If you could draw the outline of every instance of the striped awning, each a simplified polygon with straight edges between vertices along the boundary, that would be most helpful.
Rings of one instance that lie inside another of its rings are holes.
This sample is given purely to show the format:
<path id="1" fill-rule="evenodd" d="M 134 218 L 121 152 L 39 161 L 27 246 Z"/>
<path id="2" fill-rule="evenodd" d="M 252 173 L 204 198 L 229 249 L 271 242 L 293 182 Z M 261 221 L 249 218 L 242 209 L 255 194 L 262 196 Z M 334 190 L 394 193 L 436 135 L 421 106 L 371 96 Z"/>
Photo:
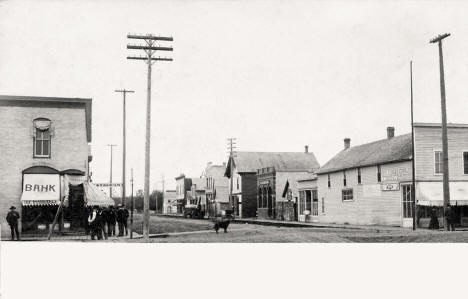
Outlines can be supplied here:
<path id="1" fill-rule="evenodd" d="M 93 183 L 88 182 L 84 182 L 85 200 L 85 204 L 88 206 L 106 206 L 104 207 L 110 206 L 115 204 L 114 200 L 102 191 L 96 187 Z"/>

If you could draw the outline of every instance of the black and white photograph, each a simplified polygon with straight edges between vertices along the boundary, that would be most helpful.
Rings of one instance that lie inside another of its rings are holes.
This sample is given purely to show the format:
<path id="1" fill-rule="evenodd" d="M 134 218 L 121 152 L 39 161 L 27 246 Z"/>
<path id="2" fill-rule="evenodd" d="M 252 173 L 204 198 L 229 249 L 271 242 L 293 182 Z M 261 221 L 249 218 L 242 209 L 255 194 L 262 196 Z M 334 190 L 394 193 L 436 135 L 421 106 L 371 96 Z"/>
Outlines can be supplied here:
<path id="1" fill-rule="evenodd" d="M 160 262 L 179 266 L 181 278 L 185 267 L 207 271 L 199 285 L 192 285 L 194 297 L 223 295 L 210 290 L 208 277 L 215 276 L 218 282 L 231 267 L 247 272 L 256 270 L 256 258 L 274 248 L 267 260 L 278 265 L 277 276 L 292 271 L 313 271 L 319 252 L 344 252 L 384 248 L 413 252 L 444 245 L 440 253 L 425 251 L 424 263 L 457 263 L 457 251 L 468 247 L 468 1 L 278 1 L 274 0 L 114 1 L 26 1 L 0 0 L 0 202 L 2 295 L 15 293 L 8 289 L 9 268 L 40 276 L 47 259 L 67 269 L 66 262 L 77 256 L 90 263 L 82 271 L 91 271 L 99 249 L 115 257 L 126 251 L 139 260 L 154 249 Z M 249 286 L 229 285 L 229 297 L 248 296 Z M 409 260 L 402 269 L 419 272 L 410 257 L 402 253 L 391 258 Z M 306 248 L 320 250 L 303 267 L 293 259 L 309 259 Z M 38 246 L 50 256 L 40 261 L 32 260 Z M 202 251 L 202 255 L 189 255 L 191 246 Z M 166 286 L 164 298 L 178 293 Z M 434 269 L 434 275 L 444 275 L 448 269 Z M 68 296 L 73 294 L 51 291 L 51 296 Z M 124 261 L 131 270 L 137 265 L 130 259 Z"/>

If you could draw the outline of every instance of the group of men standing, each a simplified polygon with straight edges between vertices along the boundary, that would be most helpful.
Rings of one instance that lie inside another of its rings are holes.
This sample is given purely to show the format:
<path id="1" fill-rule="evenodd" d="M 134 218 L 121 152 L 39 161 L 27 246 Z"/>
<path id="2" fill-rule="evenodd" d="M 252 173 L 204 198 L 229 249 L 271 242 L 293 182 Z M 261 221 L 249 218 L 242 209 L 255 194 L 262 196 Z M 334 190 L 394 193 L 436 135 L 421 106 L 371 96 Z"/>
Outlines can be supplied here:
<path id="1" fill-rule="evenodd" d="M 116 236 L 116 223 L 118 226 L 118 236 L 128 235 L 128 225 L 129 211 L 120 204 L 119 203 L 117 209 L 113 206 L 105 207 L 101 207 L 95 206 L 88 210 L 88 220 L 87 224 L 86 233 L 91 235 L 91 240 L 95 240 L 97 238 L 99 240 L 108 239 L 108 236 Z"/>

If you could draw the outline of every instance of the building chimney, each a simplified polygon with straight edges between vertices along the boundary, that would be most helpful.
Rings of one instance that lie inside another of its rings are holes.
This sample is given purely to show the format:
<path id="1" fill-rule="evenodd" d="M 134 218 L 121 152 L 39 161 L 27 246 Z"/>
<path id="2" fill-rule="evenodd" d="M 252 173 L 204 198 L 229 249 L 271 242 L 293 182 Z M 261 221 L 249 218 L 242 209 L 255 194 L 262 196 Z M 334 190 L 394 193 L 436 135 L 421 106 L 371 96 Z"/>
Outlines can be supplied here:
<path id="1" fill-rule="evenodd" d="M 309 148 L 308 145 L 305 145 L 305 153 L 308 153 L 309 152 L 308 149 Z"/>
<path id="2" fill-rule="evenodd" d="M 350 143 L 351 139 L 349 138 L 345 138 L 344 141 L 344 149 L 346 149 L 350 148 Z"/>
<path id="3" fill-rule="evenodd" d="M 395 129 L 394 127 L 387 127 L 387 138 L 389 139 L 394 137 L 394 133 Z"/>

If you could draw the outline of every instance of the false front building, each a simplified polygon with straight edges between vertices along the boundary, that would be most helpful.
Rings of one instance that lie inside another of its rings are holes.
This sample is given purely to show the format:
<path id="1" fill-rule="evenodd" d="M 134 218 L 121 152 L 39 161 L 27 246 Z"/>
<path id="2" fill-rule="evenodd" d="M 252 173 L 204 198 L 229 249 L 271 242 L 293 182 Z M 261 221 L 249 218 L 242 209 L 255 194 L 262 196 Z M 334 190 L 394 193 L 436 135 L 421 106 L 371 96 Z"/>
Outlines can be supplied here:
<path id="1" fill-rule="evenodd" d="M 387 138 L 377 141 L 353 147 L 350 146 L 350 139 L 345 138 L 344 149 L 317 171 L 318 177 L 318 196 L 317 201 L 319 205 L 317 218 L 319 222 L 371 225 L 387 225 L 409 227 L 413 223 L 412 195 L 412 134 L 394 136 L 394 128 L 390 126 L 387 130 Z M 415 123 L 414 127 L 416 204 L 417 215 L 416 219 L 420 226 L 426 226 L 429 220 L 431 207 L 436 207 L 440 216 L 443 199 L 442 190 L 441 128 L 439 124 Z M 449 124 L 448 126 L 451 203 L 455 208 L 460 224 L 468 214 L 466 208 L 468 202 L 468 125 Z"/>
<path id="2" fill-rule="evenodd" d="M 207 165 L 204 175 L 205 180 L 206 204 L 206 215 L 210 217 L 216 216 L 218 214 L 223 210 L 230 210 L 229 201 L 229 181 L 224 175 L 226 167 L 226 164 L 220 165 L 215 165 L 210 162 Z"/>

